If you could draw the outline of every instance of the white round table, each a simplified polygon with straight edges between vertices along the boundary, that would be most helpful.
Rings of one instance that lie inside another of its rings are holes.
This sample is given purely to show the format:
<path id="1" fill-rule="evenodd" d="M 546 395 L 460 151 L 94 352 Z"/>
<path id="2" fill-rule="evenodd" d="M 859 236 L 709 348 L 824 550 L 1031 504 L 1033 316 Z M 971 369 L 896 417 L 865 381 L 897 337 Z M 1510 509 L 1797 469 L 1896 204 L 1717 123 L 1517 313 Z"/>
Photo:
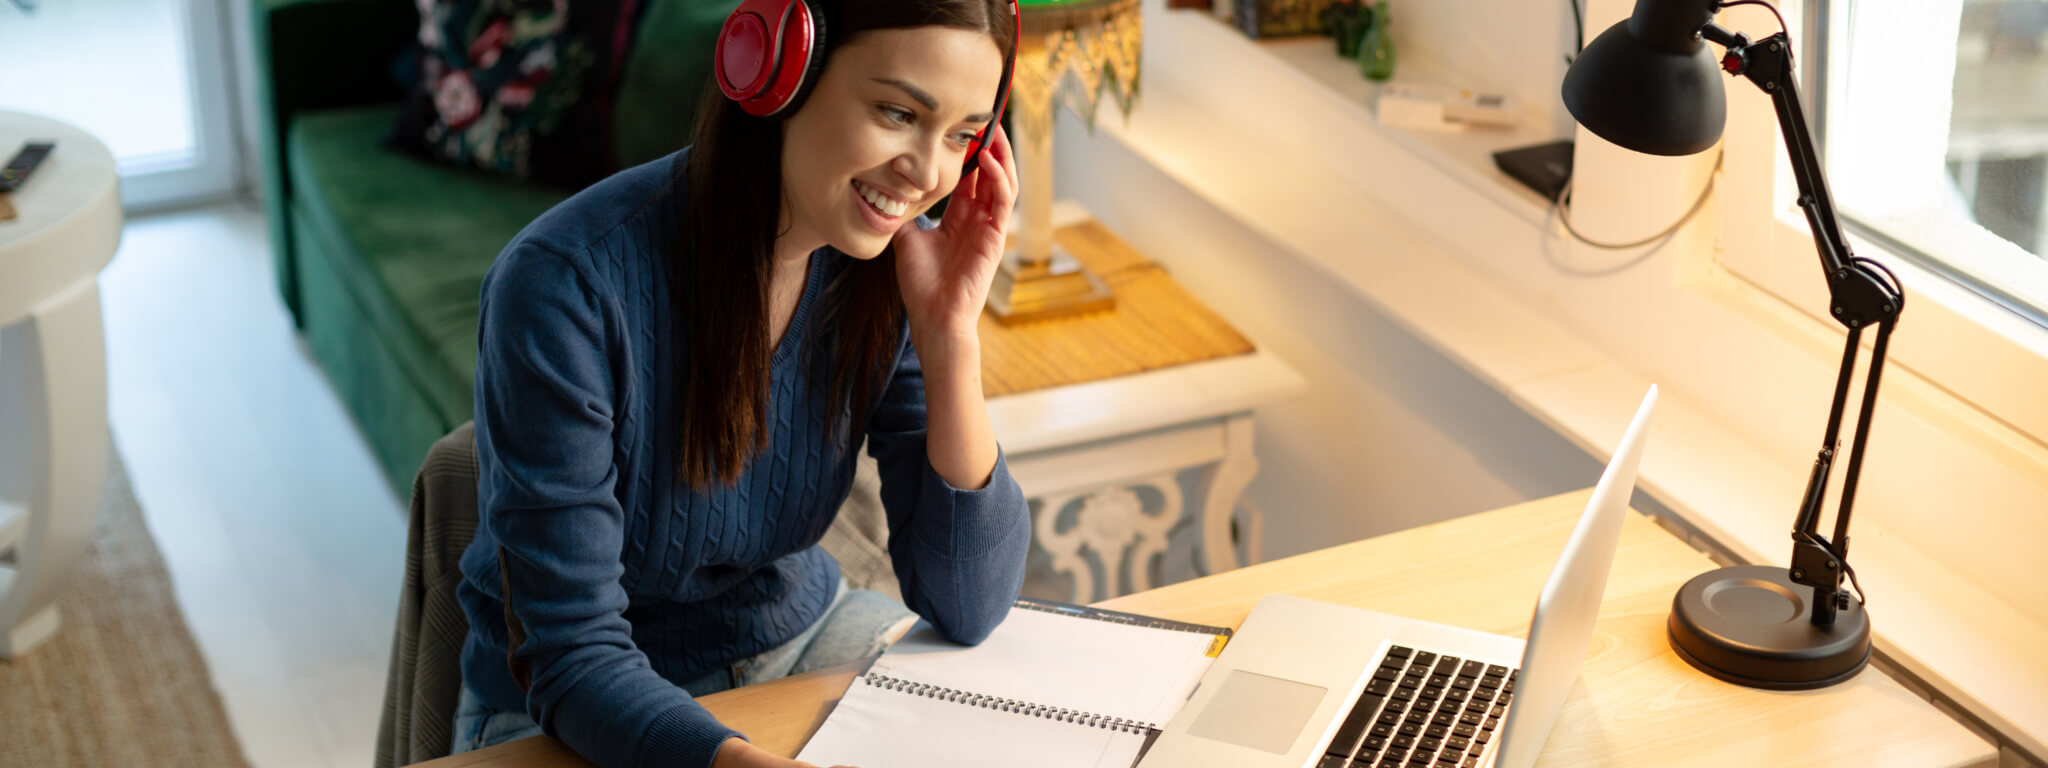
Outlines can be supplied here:
<path id="1" fill-rule="evenodd" d="M 77 128 L 49 118 L 0 110 L 0 164 L 31 140 L 52 140 L 56 146 L 35 174 L 10 196 L 19 218 L 0 222 L 0 554 L 11 554 L 11 564 L 0 565 L 0 658 L 13 658 L 46 638 L 59 627 L 56 599 L 93 533 L 105 476 L 108 447 L 105 356 L 97 276 L 116 251 L 123 221 L 114 158 L 104 144 Z"/>

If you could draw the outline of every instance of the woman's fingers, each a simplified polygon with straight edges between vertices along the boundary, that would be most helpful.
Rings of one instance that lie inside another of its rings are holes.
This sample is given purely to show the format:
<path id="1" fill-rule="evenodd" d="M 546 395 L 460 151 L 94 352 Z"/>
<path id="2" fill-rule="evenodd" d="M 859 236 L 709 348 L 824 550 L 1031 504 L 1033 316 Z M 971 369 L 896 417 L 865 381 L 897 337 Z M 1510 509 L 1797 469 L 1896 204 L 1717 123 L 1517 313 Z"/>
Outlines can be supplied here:
<path id="1" fill-rule="evenodd" d="M 1000 125 L 989 149 L 991 158 L 1003 171 L 992 186 L 992 211 L 1001 211 L 1008 208 L 1014 201 L 1018 188 L 1018 173 L 1006 132 L 1000 130 Z"/>
<path id="2" fill-rule="evenodd" d="M 992 206 L 999 201 L 993 192 L 1002 174 L 998 172 L 985 175 L 983 183 L 989 186 L 987 190 L 980 189 L 978 184 L 977 196 L 985 200 Z M 1000 165 L 997 165 L 992 145 L 982 148 L 981 154 L 983 166 L 1000 170 Z M 984 190 L 992 194 L 983 194 Z"/>
<path id="3" fill-rule="evenodd" d="M 1007 172 L 1006 176 L 1014 190 L 1019 184 L 1019 173 L 1014 161 L 1013 148 L 1006 133 L 998 123 L 994 145 L 998 150 L 1002 165 Z"/>
<path id="4" fill-rule="evenodd" d="M 1004 158 L 1003 165 L 1006 172 L 1002 174 L 995 187 L 995 195 L 996 211 L 1001 215 L 1006 214 L 1016 199 L 1018 188 L 1014 163 Z"/>
<path id="5" fill-rule="evenodd" d="M 985 211 L 991 227 L 998 236 L 1005 232 L 1016 195 L 1016 187 L 1009 182 L 1013 169 L 1005 168 L 1004 172 L 989 177 Z M 988 151 L 990 162 L 995 163 L 998 157 L 996 147 L 991 146 Z"/>
<path id="6" fill-rule="evenodd" d="M 992 226 L 1000 228 L 1000 222 L 996 220 L 1001 216 L 1003 199 L 1000 186 L 1002 174 L 998 172 L 985 175 L 981 184 L 977 185 L 976 198 L 981 204 L 977 206 L 982 219 Z M 993 166 L 995 161 L 992 148 L 985 148 L 982 153 L 984 163 Z"/>

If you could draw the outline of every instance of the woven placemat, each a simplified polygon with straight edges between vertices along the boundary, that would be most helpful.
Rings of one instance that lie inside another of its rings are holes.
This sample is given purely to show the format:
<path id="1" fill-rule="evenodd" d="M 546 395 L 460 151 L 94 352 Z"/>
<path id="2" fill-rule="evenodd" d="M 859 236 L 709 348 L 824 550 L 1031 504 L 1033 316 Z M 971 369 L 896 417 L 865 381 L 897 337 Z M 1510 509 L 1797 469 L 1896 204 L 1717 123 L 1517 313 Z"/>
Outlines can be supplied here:
<path id="1" fill-rule="evenodd" d="M 118 454 L 110 451 L 99 526 L 58 603 L 62 622 L 55 635 L 14 660 L 0 660 L 0 766 L 34 766 L 41 768 L 136 766 L 248 768 L 220 701 L 209 680 L 208 668 L 177 607 L 165 565 L 145 525 Z"/>
<path id="2" fill-rule="evenodd" d="M 1164 269 L 1148 260 L 1098 221 L 1087 219 L 1055 229 L 1054 240 L 1105 281 L 1117 297 L 1115 310 L 1009 326 L 1002 325 L 985 311 L 979 323 L 982 348 L 984 396 L 989 398 L 1093 381 L 1253 352 L 1253 344 L 1173 281 Z"/>

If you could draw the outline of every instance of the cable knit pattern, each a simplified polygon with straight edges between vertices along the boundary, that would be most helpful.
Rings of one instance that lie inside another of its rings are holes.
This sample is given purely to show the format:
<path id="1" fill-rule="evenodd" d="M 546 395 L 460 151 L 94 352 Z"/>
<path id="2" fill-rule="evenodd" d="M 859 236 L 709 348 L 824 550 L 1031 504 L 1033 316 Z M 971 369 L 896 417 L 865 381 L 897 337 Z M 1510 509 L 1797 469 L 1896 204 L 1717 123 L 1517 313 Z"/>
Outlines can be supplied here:
<path id="1" fill-rule="evenodd" d="M 827 444 L 828 418 L 844 423 L 851 409 L 827 407 L 828 369 L 802 352 L 821 292 L 852 259 L 829 247 L 816 250 L 798 307 L 771 360 L 770 451 L 754 459 L 733 489 L 694 490 L 676 474 L 681 396 L 688 361 L 668 291 L 688 148 L 594 184 L 532 222 L 501 254 L 483 281 L 475 396 L 481 526 L 460 564 L 465 577 L 457 595 L 472 625 L 462 656 L 464 682 L 495 710 L 525 710 L 544 730 L 599 766 L 709 766 L 721 742 L 734 735 L 678 686 L 784 643 L 821 618 L 839 577 L 837 564 L 817 546 L 849 491 L 856 461 L 847 429 Z M 1027 507 L 1000 451 L 991 481 L 976 492 L 953 488 L 931 468 L 926 452 L 922 370 L 905 328 L 890 382 L 871 404 L 862 432 L 879 468 L 894 567 L 907 605 L 956 642 L 978 643 L 1004 618 L 1022 583 L 1029 528 Z M 506 584 L 526 641 L 515 652 L 531 672 L 531 690 L 523 693 L 507 667 Z"/>

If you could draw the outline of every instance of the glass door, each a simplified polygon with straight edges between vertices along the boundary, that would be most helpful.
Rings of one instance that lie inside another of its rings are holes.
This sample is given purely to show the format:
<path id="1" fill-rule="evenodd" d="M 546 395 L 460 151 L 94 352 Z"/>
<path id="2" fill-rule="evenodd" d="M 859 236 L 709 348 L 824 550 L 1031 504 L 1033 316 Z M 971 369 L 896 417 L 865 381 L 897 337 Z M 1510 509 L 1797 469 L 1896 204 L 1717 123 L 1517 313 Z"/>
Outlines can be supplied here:
<path id="1" fill-rule="evenodd" d="M 76 125 L 105 143 L 118 160 L 124 206 L 131 212 L 221 198 L 232 192 L 236 176 L 232 103 L 228 95 L 222 0 L 0 0 L 0 51 L 7 57 L 0 69 L 0 109 L 36 113 Z M 0 146 L 0 155 L 10 156 L 17 148 Z"/>

